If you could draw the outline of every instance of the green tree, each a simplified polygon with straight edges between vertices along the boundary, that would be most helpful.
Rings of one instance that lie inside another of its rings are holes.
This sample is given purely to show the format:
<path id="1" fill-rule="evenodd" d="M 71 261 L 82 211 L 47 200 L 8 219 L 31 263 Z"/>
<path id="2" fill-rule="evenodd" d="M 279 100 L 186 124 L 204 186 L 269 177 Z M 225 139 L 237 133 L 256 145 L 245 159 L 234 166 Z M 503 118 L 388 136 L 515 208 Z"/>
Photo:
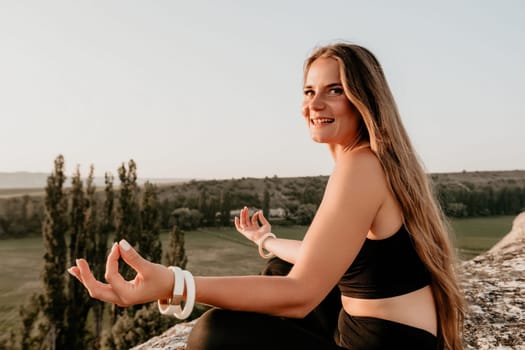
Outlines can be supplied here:
<path id="1" fill-rule="evenodd" d="M 160 240 L 160 217 L 159 204 L 156 186 L 147 181 L 144 185 L 144 194 L 142 199 L 141 214 L 141 218 L 142 228 L 139 243 L 139 249 L 140 253 L 144 258 L 153 262 L 160 263 L 162 255 L 162 248 Z"/>
<path id="2" fill-rule="evenodd" d="M 127 170 L 124 162 L 118 169 L 120 184 L 118 203 L 116 214 L 115 241 L 117 242 L 124 238 L 131 245 L 138 249 L 141 228 L 140 217 L 140 210 L 138 200 L 139 189 L 137 185 L 136 163 L 130 159 Z M 133 280 L 135 273 L 126 263 L 120 266 L 119 271 L 126 280 Z M 122 312 L 121 308 L 113 305 L 113 312 L 112 323 L 116 322 L 118 317 Z"/>
<path id="3" fill-rule="evenodd" d="M 171 212 L 173 209 L 170 201 L 166 198 L 164 198 L 161 203 L 160 206 L 160 214 L 161 218 L 160 220 L 162 229 L 166 229 L 170 227 L 169 223 Z"/>
<path id="4" fill-rule="evenodd" d="M 20 346 L 21 350 L 27 350 L 34 349 L 42 343 L 42 334 L 35 332 L 35 324 L 37 324 L 41 313 L 43 300 L 42 299 L 42 294 L 34 293 L 26 305 L 22 305 L 19 309 L 19 315 L 22 322 L 22 326 L 20 330 Z"/>
<path id="5" fill-rule="evenodd" d="M 199 211 L 195 209 L 183 208 L 178 208 L 172 211 L 172 215 L 174 223 L 182 229 L 185 230 L 191 230 L 196 229 L 199 225 L 202 219 L 202 215 Z"/>
<path id="6" fill-rule="evenodd" d="M 113 176 L 107 172 L 105 174 L 105 190 L 104 188 L 105 198 L 102 213 L 102 217 L 99 229 L 95 231 L 94 240 L 95 244 L 93 256 L 95 263 L 93 267 L 93 273 L 98 280 L 104 280 L 105 266 L 104 262 L 106 257 L 108 239 L 109 235 L 114 229 L 114 201 Z M 93 300 L 93 309 L 95 325 L 95 332 L 94 347 L 98 350 L 101 346 L 103 319 L 105 306 L 104 302 L 97 300 Z"/>
<path id="7" fill-rule="evenodd" d="M 231 195 L 229 190 L 226 190 L 221 192 L 220 214 L 221 224 L 223 226 L 229 226 L 230 224 L 230 211 L 232 208 L 232 200 Z"/>
<path id="8" fill-rule="evenodd" d="M 132 316 L 127 311 L 119 318 L 110 331 L 105 334 L 104 349 L 125 350 L 129 349 L 134 346 L 146 341 L 156 334 L 162 333 L 170 327 L 173 323 L 172 319 L 159 313 L 155 302 L 143 307 Z"/>
<path id="9" fill-rule="evenodd" d="M 98 204 L 96 194 L 96 187 L 94 183 L 94 167 L 92 164 L 86 181 L 85 198 L 85 207 L 83 231 L 84 235 L 80 238 L 85 241 L 83 256 L 96 258 L 94 257 L 101 256 L 96 260 L 92 261 L 99 266 L 104 266 L 105 258 L 104 254 L 98 254 L 97 250 L 103 247 L 98 247 L 99 243 L 104 243 L 104 252 L 107 248 L 107 233 L 100 233 L 100 226 L 98 218 Z M 95 304 L 95 300 L 90 298 L 85 288 L 78 283 L 77 284 L 82 290 L 81 297 L 84 300 L 81 312 L 81 319 L 84 323 L 83 327 L 86 329 L 86 322 L 88 314 Z M 82 344 L 77 344 L 78 348 L 85 347 L 83 348 L 92 347 L 88 342 L 86 338 Z M 97 338 L 98 333 L 95 333 L 95 341 Z M 104 238 L 98 238 L 102 234 Z M 79 333 L 75 336 L 79 339 Z M 83 333 L 87 336 L 87 331 Z M 102 276 L 99 277 L 101 281 Z M 104 240 L 104 242 L 99 241 Z"/>
<path id="10" fill-rule="evenodd" d="M 317 208 L 314 204 L 300 204 L 296 212 L 298 223 L 302 225 L 309 225 L 313 219 L 315 215 Z"/>
<path id="11" fill-rule="evenodd" d="M 158 312 L 156 303 L 148 305 L 138 306 L 127 308 L 123 314 L 119 317 L 113 326 L 110 333 L 106 335 L 105 345 L 112 349 L 126 349 L 148 339 L 153 336 L 162 332 L 167 329 L 167 319 L 163 319 Z M 162 255 L 162 248 L 159 235 L 160 233 L 160 219 L 159 204 L 156 186 L 146 181 L 144 188 L 140 211 L 140 221 L 142 225 L 138 243 L 138 251 L 145 258 L 153 262 L 160 263 Z"/>
<path id="12" fill-rule="evenodd" d="M 98 210 L 98 204 L 96 194 L 96 187 L 94 183 L 94 166 L 91 164 L 89 174 L 86 181 L 85 210 L 84 220 L 85 244 L 85 256 L 95 256 L 97 237 L 99 231 Z"/>
<path id="13" fill-rule="evenodd" d="M 43 347 L 47 349 L 62 349 L 65 342 L 65 309 L 66 305 L 65 276 L 67 254 L 65 237 L 68 229 L 66 213 L 67 213 L 67 205 L 66 196 L 63 190 L 63 185 L 66 178 L 64 174 L 64 157 L 60 155 L 54 160 L 54 170 L 47 180 L 45 203 L 45 217 L 42 230 L 44 247 L 44 266 L 42 275 L 43 289 L 42 308 L 46 326 L 44 330 L 47 334 L 44 341 Z"/>
<path id="14" fill-rule="evenodd" d="M 215 196 L 210 195 L 209 191 L 204 187 L 200 189 L 198 210 L 202 213 L 203 216 L 202 221 L 203 226 L 215 226 L 216 222 L 216 213 L 218 209 Z"/>
<path id="15" fill-rule="evenodd" d="M 72 185 L 69 194 L 70 199 L 69 220 L 70 231 L 69 238 L 69 264 L 72 264 L 79 256 L 82 251 L 82 246 L 84 243 L 82 240 L 84 221 L 85 208 L 83 182 L 81 178 L 79 167 L 77 166 L 76 170 L 72 177 L 71 181 Z M 70 286 L 77 284 L 71 280 Z"/>
<path id="16" fill-rule="evenodd" d="M 318 185 L 314 184 L 308 184 L 304 189 L 302 193 L 301 203 L 306 204 L 313 204 L 317 206 L 321 202 L 322 196 L 322 191 L 320 187 Z"/>
<path id="17" fill-rule="evenodd" d="M 264 191 L 263 198 L 263 203 L 262 207 L 263 213 L 266 218 L 269 218 L 270 210 L 270 193 L 267 187 L 266 187 Z"/>
<path id="18" fill-rule="evenodd" d="M 137 248 L 140 236 L 140 210 L 138 200 L 139 189 L 136 182 L 137 178 L 136 171 L 136 164 L 132 159 L 128 163 L 128 170 L 123 163 L 118 170 L 120 183 L 120 187 L 118 204 L 116 215 L 116 227 L 115 242 L 125 238 L 133 247 Z M 133 278 L 134 274 L 131 268 L 125 265 L 121 268 L 121 272 L 125 279 L 129 280 Z"/>
<path id="19" fill-rule="evenodd" d="M 177 266 L 183 269 L 186 267 L 188 261 L 187 256 L 185 252 L 185 235 L 184 231 L 180 230 L 178 226 L 174 225 L 170 233 L 170 237 L 168 250 L 165 257 L 166 259 L 166 263 L 171 266 Z"/>
<path id="20" fill-rule="evenodd" d="M 80 172 L 78 165 L 72 177 L 72 186 L 70 192 L 70 211 L 69 209 L 70 223 L 69 254 L 69 265 L 73 265 L 76 258 L 87 257 L 89 253 L 87 243 L 91 241 L 88 237 L 86 231 L 86 215 L 88 211 L 93 214 L 89 207 L 91 205 L 90 200 L 86 198 Z M 67 327 L 65 339 L 65 348 L 72 349 L 81 349 L 86 348 L 85 338 L 87 333 L 86 328 L 86 322 L 88 313 L 91 306 L 90 299 L 84 287 L 73 278 L 69 278 L 68 295 L 67 299 L 66 315 Z M 91 171 L 91 181 L 92 183 L 92 169 Z M 90 191 L 94 192 L 93 187 Z"/>

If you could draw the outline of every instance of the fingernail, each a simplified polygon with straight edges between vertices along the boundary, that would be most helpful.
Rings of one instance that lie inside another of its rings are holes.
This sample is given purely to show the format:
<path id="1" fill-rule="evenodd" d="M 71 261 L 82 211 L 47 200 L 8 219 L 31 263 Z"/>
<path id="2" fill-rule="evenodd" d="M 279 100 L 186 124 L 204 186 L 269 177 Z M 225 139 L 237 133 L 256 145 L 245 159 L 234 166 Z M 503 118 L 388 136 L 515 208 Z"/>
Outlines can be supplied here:
<path id="1" fill-rule="evenodd" d="M 111 248 L 111 251 L 112 253 L 117 245 L 117 242 L 114 242 Z"/>
<path id="2" fill-rule="evenodd" d="M 68 269 L 67 268 L 67 272 L 73 276 L 75 276 L 76 277 L 72 269 L 72 267 Z"/>
<path id="3" fill-rule="evenodd" d="M 119 243 L 120 248 L 121 248 L 125 251 L 126 251 L 130 250 L 131 246 L 125 239 L 122 239 Z"/>
<path id="4" fill-rule="evenodd" d="M 79 259 L 76 259 L 75 261 L 77 266 L 79 263 Z"/>

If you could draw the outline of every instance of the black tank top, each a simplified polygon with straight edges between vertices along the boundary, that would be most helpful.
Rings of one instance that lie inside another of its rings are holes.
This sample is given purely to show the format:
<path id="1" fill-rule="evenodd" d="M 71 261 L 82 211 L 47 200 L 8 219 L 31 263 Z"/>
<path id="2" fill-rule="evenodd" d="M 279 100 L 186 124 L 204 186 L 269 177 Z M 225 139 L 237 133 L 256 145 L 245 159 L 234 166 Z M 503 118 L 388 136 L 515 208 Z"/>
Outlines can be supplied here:
<path id="1" fill-rule="evenodd" d="M 343 296 L 365 299 L 374 299 L 385 298 L 402 295 L 419 289 L 430 284 L 430 274 L 417 254 L 410 236 L 404 224 L 396 233 L 386 239 L 376 240 L 366 239 L 364 244 L 354 261 L 337 284 Z"/>

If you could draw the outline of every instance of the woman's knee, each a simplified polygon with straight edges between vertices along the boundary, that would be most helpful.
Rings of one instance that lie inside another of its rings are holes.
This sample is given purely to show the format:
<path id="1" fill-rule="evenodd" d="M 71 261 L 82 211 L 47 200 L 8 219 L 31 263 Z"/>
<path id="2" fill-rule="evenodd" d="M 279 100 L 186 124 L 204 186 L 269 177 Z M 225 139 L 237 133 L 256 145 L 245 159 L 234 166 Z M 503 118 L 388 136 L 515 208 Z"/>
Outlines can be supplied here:
<path id="1" fill-rule="evenodd" d="M 275 257 L 268 261 L 261 273 L 263 275 L 271 275 L 286 276 L 289 272 L 293 266 L 293 264 L 287 262 L 279 258 Z"/>
<path id="2" fill-rule="evenodd" d="M 195 324 L 187 340 L 187 350 L 205 350 L 224 349 L 231 348 L 233 343 L 235 340 L 234 333 L 238 328 L 237 322 L 238 316 L 236 312 L 222 309 L 213 308 L 204 313 Z"/>

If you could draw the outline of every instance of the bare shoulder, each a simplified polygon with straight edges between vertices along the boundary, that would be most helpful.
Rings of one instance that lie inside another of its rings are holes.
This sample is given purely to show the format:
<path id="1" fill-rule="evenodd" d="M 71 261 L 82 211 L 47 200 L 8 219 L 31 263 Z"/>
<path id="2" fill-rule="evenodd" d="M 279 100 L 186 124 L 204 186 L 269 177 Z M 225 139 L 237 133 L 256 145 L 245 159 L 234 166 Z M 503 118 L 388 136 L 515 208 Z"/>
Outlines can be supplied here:
<path id="1" fill-rule="evenodd" d="M 361 149 L 345 153 L 340 156 L 336 163 L 331 179 L 341 185 L 351 186 L 356 185 L 368 187 L 382 188 L 386 189 L 386 179 L 383 168 L 378 158 L 373 151 L 368 148 Z"/>
<path id="2" fill-rule="evenodd" d="M 361 209 L 366 207 L 375 212 L 388 199 L 389 193 L 386 177 L 380 162 L 376 155 L 369 149 L 361 149 L 352 152 L 348 152 L 340 156 L 337 160 L 331 176 L 327 184 L 321 207 L 329 209 L 333 209 L 337 208 L 341 209 L 350 208 L 354 213 L 356 204 Z"/>

